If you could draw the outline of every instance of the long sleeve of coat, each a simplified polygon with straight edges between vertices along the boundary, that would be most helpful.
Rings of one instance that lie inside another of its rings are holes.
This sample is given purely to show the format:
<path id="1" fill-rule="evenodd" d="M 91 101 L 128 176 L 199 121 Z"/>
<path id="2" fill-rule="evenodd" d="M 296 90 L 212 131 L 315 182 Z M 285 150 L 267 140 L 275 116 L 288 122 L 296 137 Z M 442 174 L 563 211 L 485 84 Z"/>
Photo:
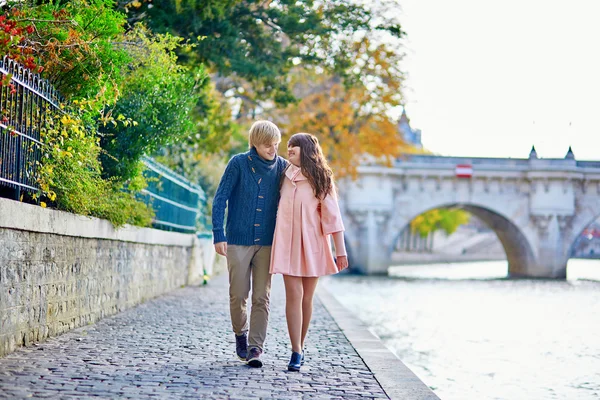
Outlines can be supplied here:
<path id="1" fill-rule="evenodd" d="M 323 234 L 326 235 L 331 234 L 345 230 L 343 223 L 335 189 L 333 189 L 321 202 L 321 226 Z"/>

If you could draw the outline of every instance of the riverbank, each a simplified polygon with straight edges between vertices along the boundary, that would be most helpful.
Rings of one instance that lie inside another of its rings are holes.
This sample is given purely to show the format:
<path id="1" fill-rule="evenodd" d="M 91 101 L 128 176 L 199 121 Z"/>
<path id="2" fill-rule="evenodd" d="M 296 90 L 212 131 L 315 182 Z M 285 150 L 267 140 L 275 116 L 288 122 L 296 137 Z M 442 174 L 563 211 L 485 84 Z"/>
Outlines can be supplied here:
<path id="1" fill-rule="evenodd" d="M 347 309 L 326 289 L 320 285 L 318 295 L 320 300 L 346 337 L 371 371 L 388 396 L 392 399 L 411 399 L 430 400 L 439 399 L 430 388 L 426 385 L 387 348 L 376 335 L 371 332 L 366 325 Z"/>

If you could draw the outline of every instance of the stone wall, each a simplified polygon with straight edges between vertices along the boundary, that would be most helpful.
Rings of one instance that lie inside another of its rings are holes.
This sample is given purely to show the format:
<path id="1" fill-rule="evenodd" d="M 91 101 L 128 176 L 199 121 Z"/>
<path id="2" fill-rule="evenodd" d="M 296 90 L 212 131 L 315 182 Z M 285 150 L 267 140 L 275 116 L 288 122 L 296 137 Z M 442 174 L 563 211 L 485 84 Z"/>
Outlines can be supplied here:
<path id="1" fill-rule="evenodd" d="M 201 281 L 205 271 L 210 272 L 215 259 L 210 239 L 199 239 L 194 236 L 145 228 L 125 227 L 116 231 L 107 221 L 83 217 L 0 198 L 0 356 L 14 351 L 16 347 L 40 341 L 74 328 L 95 322 L 102 318 L 119 312 L 152 298 L 184 285 Z"/>

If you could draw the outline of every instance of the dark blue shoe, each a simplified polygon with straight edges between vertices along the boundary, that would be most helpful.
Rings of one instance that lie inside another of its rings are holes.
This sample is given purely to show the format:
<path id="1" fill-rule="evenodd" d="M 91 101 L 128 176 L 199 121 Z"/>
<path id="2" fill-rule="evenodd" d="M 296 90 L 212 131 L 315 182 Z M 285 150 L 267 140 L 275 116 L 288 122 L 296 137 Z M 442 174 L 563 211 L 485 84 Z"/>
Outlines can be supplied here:
<path id="1" fill-rule="evenodd" d="M 305 361 L 305 353 L 306 352 L 302 351 L 301 364 L 302 365 L 304 365 Z"/>
<path id="2" fill-rule="evenodd" d="M 302 354 L 296 352 L 292 352 L 291 358 L 289 363 L 288 366 L 288 371 L 296 371 L 296 372 L 300 371 L 301 365 Z"/>
<path id="3" fill-rule="evenodd" d="M 235 335 L 236 337 L 236 353 L 239 359 L 243 361 L 246 361 L 248 353 L 247 344 L 247 337 L 246 333 L 241 334 L 243 335 Z"/>

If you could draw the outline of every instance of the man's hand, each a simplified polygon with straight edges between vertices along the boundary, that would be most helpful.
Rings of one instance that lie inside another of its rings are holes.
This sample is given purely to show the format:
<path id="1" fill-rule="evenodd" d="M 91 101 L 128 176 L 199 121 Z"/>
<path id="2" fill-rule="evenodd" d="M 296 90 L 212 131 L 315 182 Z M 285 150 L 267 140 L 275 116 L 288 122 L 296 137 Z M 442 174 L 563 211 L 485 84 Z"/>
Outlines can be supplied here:
<path id="1" fill-rule="evenodd" d="M 227 255 L 227 242 L 220 242 L 214 244 L 215 250 L 218 254 L 226 257 Z"/>
<path id="2" fill-rule="evenodd" d="M 343 270 L 349 266 L 347 256 L 337 256 L 336 258 L 336 262 L 338 270 L 338 271 L 342 271 Z"/>

